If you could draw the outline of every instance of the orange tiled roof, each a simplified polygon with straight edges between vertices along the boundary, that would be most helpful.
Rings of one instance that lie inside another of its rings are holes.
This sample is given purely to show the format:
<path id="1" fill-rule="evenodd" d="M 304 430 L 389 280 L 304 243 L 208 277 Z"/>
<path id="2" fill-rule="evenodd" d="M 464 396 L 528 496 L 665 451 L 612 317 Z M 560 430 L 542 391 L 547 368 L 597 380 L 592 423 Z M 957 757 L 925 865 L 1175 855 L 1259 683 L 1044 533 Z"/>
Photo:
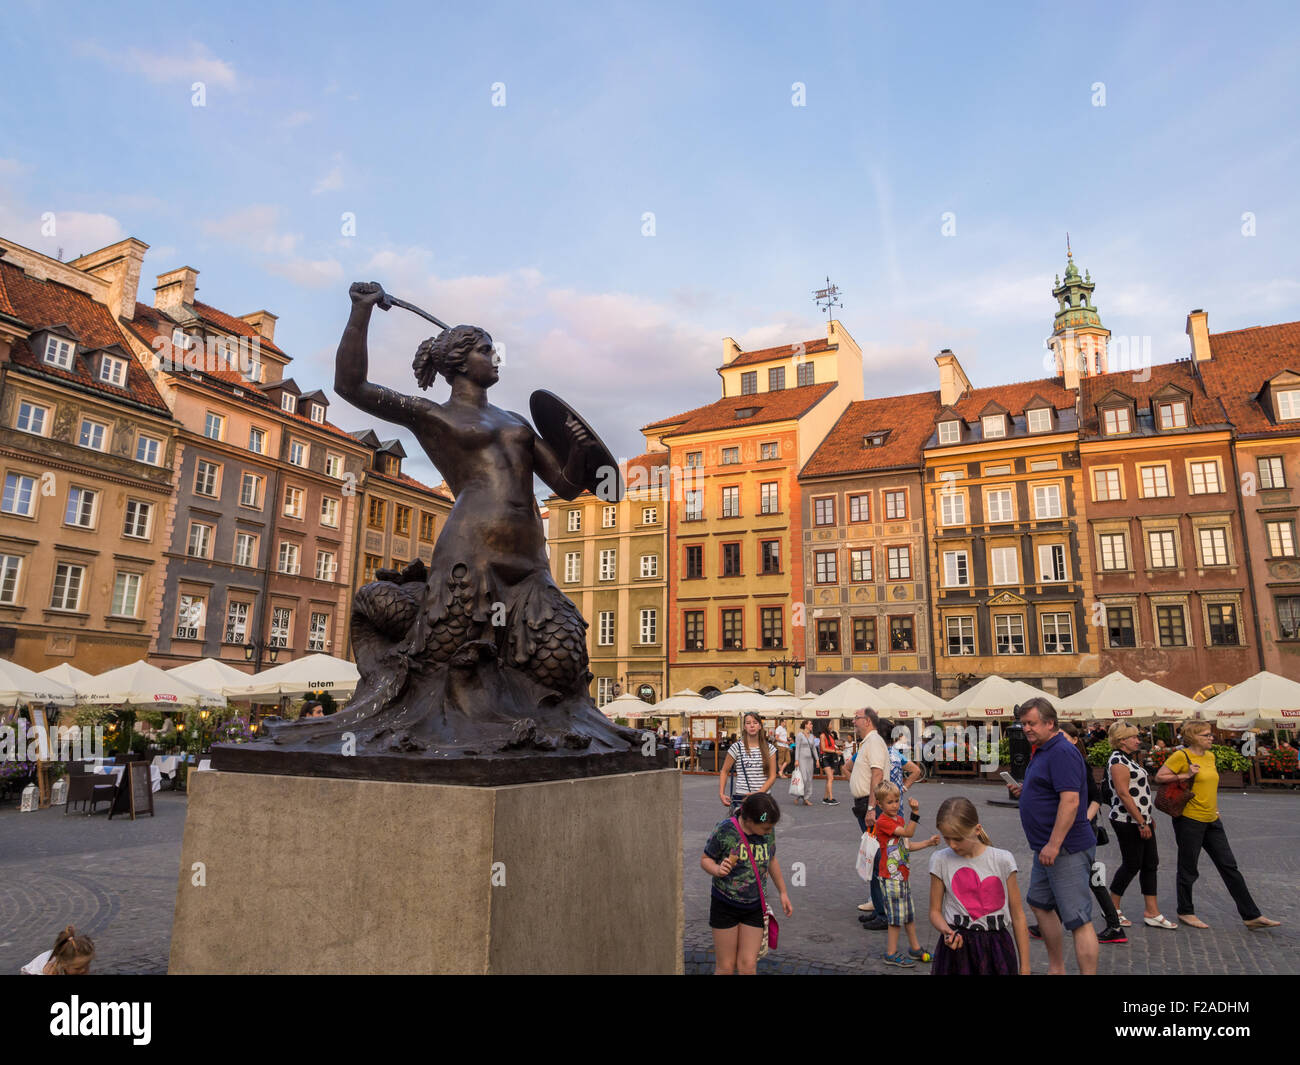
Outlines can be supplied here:
<path id="1" fill-rule="evenodd" d="M 1075 393 L 1064 387 L 1061 378 L 1044 378 L 1034 380 L 973 389 L 952 406 L 967 422 L 975 421 L 990 403 L 996 403 L 1006 408 L 1011 418 L 1024 414 L 1026 405 L 1037 395 L 1052 405 L 1054 409 L 1073 409 L 1075 405 Z"/>
<path id="2" fill-rule="evenodd" d="M 664 436 L 673 437 L 721 429 L 768 423 L 801 417 L 836 387 L 836 381 L 811 385 L 725 398 L 691 412 L 686 421 Z M 746 419 L 737 417 L 737 410 L 753 408 L 754 414 Z"/>
<path id="3" fill-rule="evenodd" d="M 1268 326 L 1261 326 L 1209 335 L 1211 359 L 1198 366 L 1208 391 L 1219 398 L 1238 432 L 1246 435 L 1299 432 L 1300 428 L 1295 421 L 1275 423 L 1256 398 L 1268 380 L 1287 369 L 1300 374 L 1300 321 Z"/>
<path id="4" fill-rule="evenodd" d="M 396 476 L 376 470 L 367 470 L 367 477 L 375 477 L 410 488 L 425 494 L 451 501 L 452 497 L 442 484 L 437 487 L 431 487 L 404 473 L 400 473 Z"/>
<path id="5" fill-rule="evenodd" d="M 919 467 L 923 465 L 925 444 L 934 432 L 935 419 L 941 407 L 938 390 L 853 402 L 844 412 L 800 472 L 800 477 L 844 475 L 903 467 Z M 863 447 L 864 436 L 881 431 L 889 431 L 882 446 Z"/>
<path id="6" fill-rule="evenodd" d="M 1187 361 L 1152 365 L 1139 375 L 1147 380 L 1137 380 L 1132 370 L 1082 378 L 1080 389 L 1080 436 L 1084 438 L 1102 436 L 1096 403 L 1113 391 L 1134 399 L 1139 419 L 1134 432 L 1142 436 L 1145 422 L 1150 414 L 1151 402 L 1156 393 L 1171 385 L 1189 393 L 1188 429 L 1223 425 L 1226 421 L 1224 410 L 1217 396 L 1208 392 Z"/>
<path id="7" fill-rule="evenodd" d="M 246 337 L 259 339 L 259 346 L 280 354 L 285 354 L 279 347 L 261 335 L 259 331 L 244 321 L 196 299 L 192 306 L 199 317 L 225 331 Z"/>
<path id="8" fill-rule="evenodd" d="M 16 318 L 16 312 L 9 300 L 5 284 L 3 271 L 0 271 L 0 314 L 5 314 Z"/>
<path id="9" fill-rule="evenodd" d="M 699 407 L 691 409 L 680 414 L 667 418 L 661 419 L 643 426 L 642 431 L 673 425 L 683 422 L 709 407 L 712 404 L 706 404 Z"/>
<path id="10" fill-rule="evenodd" d="M 798 352 L 799 345 L 783 345 L 740 354 L 733 361 L 718 369 L 725 369 L 794 357 Z M 801 345 L 803 354 L 813 354 L 835 350 L 825 337 L 805 342 Z"/>
<path id="11" fill-rule="evenodd" d="M 48 365 L 30 348 L 25 339 L 15 342 L 11 354 L 12 362 L 96 391 L 108 397 L 126 398 L 138 404 L 169 414 L 168 408 L 157 391 L 144 368 L 133 355 L 110 310 L 84 293 L 51 280 L 38 280 L 26 274 L 19 266 L 0 261 L 0 275 L 12 315 L 33 330 L 56 325 L 66 325 L 79 335 L 81 345 L 93 350 L 117 345 L 127 360 L 127 379 L 122 388 L 98 380 L 84 359 L 77 355 L 70 371 Z"/>

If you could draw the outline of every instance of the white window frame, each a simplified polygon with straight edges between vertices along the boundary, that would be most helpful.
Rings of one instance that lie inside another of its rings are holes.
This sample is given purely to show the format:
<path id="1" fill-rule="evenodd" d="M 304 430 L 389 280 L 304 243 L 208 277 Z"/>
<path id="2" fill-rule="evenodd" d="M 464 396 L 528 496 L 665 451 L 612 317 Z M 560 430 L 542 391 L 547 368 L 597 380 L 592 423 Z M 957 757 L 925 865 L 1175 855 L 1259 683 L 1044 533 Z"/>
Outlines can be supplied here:
<path id="1" fill-rule="evenodd" d="M 738 447 L 725 447 L 721 449 L 720 465 L 725 465 L 740 464 L 740 448 Z"/>
<path id="2" fill-rule="evenodd" d="M 617 549 L 601 549 L 599 557 L 599 580 L 604 581 L 615 580 L 617 576 Z"/>
<path id="3" fill-rule="evenodd" d="M 337 497 L 321 496 L 321 512 L 320 521 L 323 526 L 329 528 L 338 528 L 341 502 Z"/>
<path id="4" fill-rule="evenodd" d="M 240 505 L 260 510 L 261 487 L 263 478 L 256 474 L 246 471 L 241 475 L 240 500 Z M 250 502 L 248 490 L 251 482 L 252 488 L 252 498 Z"/>
<path id="5" fill-rule="evenodd" d="M 1014 586 L 1020 584 L 1020 553 L 1018 548 L 1006 545 L 990 547 L 990 573 L 992 586 Z"/>
<path id="6" fill-rule="evenodd" d="M 617 528 L 617 505 L 607 505 L 602 508 L 602 528 Z"/>
<path id="7" fill-rule="evenodd" d="M 1189 492 L 1194 495 L 1203 494 L 1218 494 L 1224 491 L 1223 480 L 1218 460 L 1211 459 L 1188 461 L 1188 474 Z"/>
<path id="8" fill-rule="evenodd" d="M 134 539 L 149 540 L 152 521 L 153 505 L 146 501 L 128 498 L 124 510 L 124 523 L 122 536 Z M 143 529 L 139 531 L 141 523 L 139 517 L 143 510 Z M 133 510 L 135 519 L 133 523 Z"/>
<path id="9" fill-rule="evenodd" d="M 1187 405 L 1184 400 L 1157 401 L 1157 413 L 1161 429 L 1186 428 L 1188 424 Z"/>
<path id="10" fill-rule="evenodd" d="M 1141 498 L 1171 498 L 1173 494 L 1171 484 L 1171 480 L 1168 466 L 1164 464 L 1138 466 L 1138 471 L 1141 487 Z M 1148 491 L 1148 488 L 1155 489 L 1163 488 L 1163 491 Z M 1152 475 L 1149 479 L 1148 474 Z"/>
<path id="11" fill-rule="evenodd" d="M 1200 565 L 1204 567 L 1229 565 L 1231 560 L 1228 541 L 1228 531 L 1225 526 L 1198 528 L 1198 547 L 1200 555 Z"/>
<path id="12" fill-rule="evenodd" d="M 939 433 L 938 440 L 941 445 L 960 443 L 961 434 L 960 429 L 960 422 L 957 420 L 947 420 L 939 423 L 938 431 Z"/>
<path id="13" fill-rule="evenodd" d="M 1005 656 L 1023 655 L 1027 653 L 1027 644 L 1025 635 L 1024 616 L 1020 614 L 996 614 L 994 618 L 994 654 Z M 1014 646 L 1017 638 L 1019 642 L 1019 650 Z"/>
<path id="14" fill-rule="evenodd" d="M 186 551 L 187 557 L 205 559 L 211 559 L 214 528 L 212 525 L 203 522 L 191 521 L 187 532 Z M 202 547 L 201 551 L 193 550 L 196 545 Z M 196 531 L 202 532 L 196 538 Z"/>
<path id="15" fill-rule="evenodd" d="M 208 411 L 205 414 L 205 421 L 203 434 L 205 438 L 219 441 L 223 441 L 226 420 L 224 416 L 216 412 Z"/>
<path id="16" fill-rule="evenodd" d="M 1058 483 L 1032 485 L 1034 515 L 1036 520 L 1057 520 L 1064 516 L 1061 487 Z M 1043 505 L 1050 501 L 1050 506 Z"/>
<path id="17" fill-rule="evenodd" d="M 912 580 L 910 545 L 893 545 L 886 548 L 888 580 Z"/>
<path id="18" fill-rule="evenodd" d="M 1037 546 L 1038 575 L 1039 579 L 1036 583 L 1061 583 L 1069 581 L 1068 559 L 1065 544 L 1041 544 Z"/>
<path id="19" fill-rule="evenodd" d="M 43 363 L 65 370 L 71 370 L 75 353 L 75 347 L 73 342 L 54 336 L 48 336 L 42 358 Z"/>
<path id="20" fill-rule="evenodd" d="M 568 552 L 565 556 L 565 583 L 576 583 L 580 582 L 581 576 L 581 552 Z"/>
<path id="21" fill-rule="evenodd" d="M 644 578 L 654 578 L 658 576 L 658 558 L 657 554 L 647 554 L 640 557 L 640 575 Z"/>
<path id="22" fill-rule="evenodd" d="M 110 609 L 112 616 L 138 618 L 140 592 L 142 585 L 142 578 L 139 573 L 117 572 L 115 576 L 113 597 Z M 131 609 L 124 609 L 129 605 Z"/>
<path id="23" fill-rule="evenodd" d="M 101 453 L 108 451 L 109 437 L 109 425 L 90 418 L 82 418 L 78 433 L 78 446 Z M 98 444 L 96 444 L 96 429 L 98 433 Z"/>
<path id="24" fill-rule="evenodd" d="M 0 604 L 11 605 L 17 605 L 24 556 L 0 554 Z"/>
<path id="25" fill-rule="evenodd" d="M 779 482 L 761 482 L 760 487 L 760 514 L 765 515 L 780 513 L 780 503 Z"/>
<path id="26" fill-rule="evenodd" d="M 91 530 L 95 528 L 100 493 L 96 490 L 74 485 L 70 487 L 64 517 L 64 525 L 85 530 Z M 74 494 L 77 494 L 75 507 L 76 511 L 75 520 L 69 518 L 74 508 Z M 84 514 L 86 520 L 80 520 Z"/>
<path id="27" fill-rule="evenodd" d="M 334 551 L 318 549 L 315 568 L 315 576 L 317 580 L 333 581 L 337 574 L 338 563 Z"/>
<path id="28" fill-rule="evenodd" d="M 1265 522 L 1266 537 L 1269 545 L 1270 558 L 1290 558 L 1297 557 L 1297 550 L 1294 520 L 1279 520 Z"/>
<path id="29" fill-rule="evenodd" d="M 1026 411 L 1027 421 L 1027 429 L 1029 433 L 1039 433 L 1051 431 L 1052 425 L 1051 408 L 1041 407 Z M 1035 425 L 1036 420 L 1040 423 Z"/>
<path id="30" fill-rule="evenodd" d="M 1276 392 L 1279 420 L 1289 420 L 1300 419 L 1300 389 L 1289 389 Z"/>
<path id="31" fill-rule="evenodd" d="M 947 657 L 960 657 L 975 656 L 976 650 L 975 619 L 969 615 L 953 615 L 945 618 L 945 648 Z M 954 651 L 954 637 L 958 650 Z"/>
<path id="32" fill-rule="evenodd" d="M 1093 492 L 1094 502 L 1123 500 L 1122 482 L 1119 468 L 1095 468 L 1093 472 Z"/>
<path id="33" fill-rule="evenodd" d="M 126 388 L 128 364 L 125 360 L 106 354 L 101 356 L 97 378 L 100 383 L 105 383 L 118 388 Z"/>
<path id="34" fill-rule="evenodd" d="M 292 414 L 297 414 L 297 397 L 290 392 L 283 392 L 281 398 L 281 407 L 282 411 Z"/>
<path id="35" fill-rule="evenodd" d="M 1101 572 L 1121 572 L 1130 570 L 1127 534 L 1121 532 L 1104 532 L 1098 534 L 1098 554 Z"/>
<path id="36" fill-rule="evenodd" d="M 1067 612 L 1052 612 L 1039 615 L 1042 654 L 1075 654 L 1074 646 L 1073 615 Z M 1055 649 L 1048 649 L 1049 620 L 1051 624 L 1051 635 L 1055 637 L 1058 645 Z M 1060 642 L 1063 635 L 1068 641 L 1068 647 L 1061 647 Z"/>
<path id="37" fill-rule="evenodd" d="M 203 459 L 197 459 L 195 467 L 195 473 L 193 489 L 194 494 L 208 498 L 218 498 L 220 493 L 220 480 L 221 468 L 219 464 Z M 204 476 L 205 472 L 210 472 L 210 478 Z M 200 487 L 201 482 L 204 487 Z"/>
<path id="38" fill-rule="evenodd" d="M 283 516 L 302 520 L 304 516 L 304 509 L 306 494 L 304 489 L 290 485 L 285 488 L 283 511 Z"/>
<path id="39" fill-rule="evenodd" d="M 1130 407 L 1113 407 L 1102 410 L 1104 435 L 1122 435 L 1132 432 L 1132 421 Z"/>
<path id="40" fill-rule="evenodd" d="M 982 416 L 981 421 L 983 439 L 987 440 L 998 439 L 1003 439 L 1007 437 L 1006 415 L 1001 414 Z"/>
<path id="41" fill-rule="evenodd" d="M 964 493 L 955 491 L 944 491 L 940 493 L 941 507 L 941 521 L 944 526 L 966 525 L 966 498 Z"/>
<path id="42" fill-rule="evenodd" d="M 597 678 L 597 708 L 603 707 L 613 699 L 614 678 L 602 676 Z"/>
<path id="43" fill-rule="evenodd" d="M 310 405 L 310 414 L 309 416 L 311 421 L 319 424 L 323 424 L 325 417 L 325 407 L 317 402 Z"/>
<path id="44" fill-rule="evenodd" d="M 255 534 L 239 531 L 235 538 L 234 564 L 251 568 L 256 566 L 258 538 Z M 240 550 L 246 546 L 247 550 Z"/>
<path id="45" fill-rule="evenodd" d="M 640 645 L 652 645 L 657 644 L 657 610 L 652 608 L 642 608 L 640 612 Z"/>
<path id="46" fill-rule="evenodd" d="M 0 499 L 0 513 L 29 517 L 35 517 L 35 503 L 37 496 L 37 479 L 25 474 L 15 472 L 6 474 L 3 495 L 12 497 L 15 509 L 6 509 Z M 18 509 L 25 501 L 27 509 Z M 10 485 L 12 479 L 13 485 L 11 492 Z"/>
<path id="47" fill-rule="evenodd" d="M 18 403 L 18 409 L 15 421 L 15 428 L 20 431 L 32 435 L 45 436 L 45 429 L 48 423 L 49 407 L 26 399 L 20 399 Z M 34 415 L 39 414 L 39 424 L 33 427 Z M 23 424 L 25 419 L 27 424 Z"/>
<path id="48" fill-rule="evenodd" d="M 161 465 L 163 450 L 161 439 L 141 434 L 137 439 L 135 458 L 137 462 L 154 466 Z M 151 444 L 154 458 L 147 457 L 150 451 Z"/>
<path id="49" fill-rule="evenodd" d="M 309 445 L 303 441 L 295 439 L 291 439 L 289 449 L 288 459 L 289 463 L 300 468 L 308 467 Z M 296 453 L 300 458 L 295 458 Z"/>
<path id="50" fill-rule="evenodd" d="M 1268 490 L 1286 488 L 1287 484 L 1284 461 L 1282 456 L 1266 456 L 1257 458 L 1257 467 L 1259 484 L 1261 488 Z"/>
<path id="51" fill-rule="evenodd" d="M 988 524 L 1015 522 L 1015 494 L 1012 488 L 997 488 L 986 490 L 986 519 Z"/>
<path id="52" fill-rule="evenodd" d="M 71 612 L 80 612 L 82 596 L 85 588 L 86 574 L 86 567 L 75 563 L 57 562 L 55 568 L 55 572 L 51 587 L 51 600 L 49 609 Z M 75 598 L 69 606 L 69 590 L 75 586 Z M 63 573 L 62 597 L 60 597 L 60 572 Z"/>
<path id="53" fill-rule="evenodd" d="M 598 615 L 598 635 L 597 646 L 613 646 L 615 641 L 615 611 L 600 611 Z"/>
<path id="54" fill-rule="evenodd" d="M 642 524 L 657 524 L 657 508 L 653 507 L 644 507 L 642 513 Z"/>
<path id="55" fill-rule="evenodd" d="M 281 541 L 277 557 L 277 572 L 289 575 L 299 575 L 301 571 L 301 548 L 299 544 L 289 541 Z"/>
<path id="56" fill-rule="evenodd" d="M 1178 530 L 1172 529 L 1147 530 L 1147 559 L 1148 569 L 1179 569 L 1179 539 Z"/>
<path id="57" fill-rule="evenodd" d="M 325 471 L 326 475 L 335 479 L 344 479 L 346 474 L 344 456 L 334 453 L 327 452 L 325 462 Z"/>
<path id="58" fill-rule="evenodd" d="M 250 426 L 249 433 L 249 443 L 248 450 L 253 453 L 261 455 L 266 453 L 267 432 L 264 428 L 257 426 Z"/>
<path id="59" fill-rule="evenodd" d="M 965 550 L 957 550 L 943 552 L 944 572 L 944 587 L 970 587 L 969 553 Z"/>
<path id="60" fill-rule="evenodd" d="M 572 532 L 581 532 L 581 520 L 582 514 L 581 510 L 574 509 L 568 511 L 567 524 L 567 531 Z"/>

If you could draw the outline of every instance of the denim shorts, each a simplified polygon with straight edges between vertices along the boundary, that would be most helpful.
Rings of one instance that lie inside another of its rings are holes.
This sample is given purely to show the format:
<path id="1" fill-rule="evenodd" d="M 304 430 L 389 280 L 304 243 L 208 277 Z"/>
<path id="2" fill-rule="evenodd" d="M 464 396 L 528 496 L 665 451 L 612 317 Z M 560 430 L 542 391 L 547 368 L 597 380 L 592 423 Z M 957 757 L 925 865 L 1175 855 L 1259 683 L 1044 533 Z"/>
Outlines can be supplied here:
<path id="1" fill-rule="evenodd" d="M 1031 878 L 1026 900 L 1032 909 L 1055 910 L 1066 929 L 1072 931 L 1091 922 L 1093 899 L 1090 882 L 1096 847 L 1091 847 L 1084 851 L 1068 854 L 1060 852 L 1051 866 L 1043 866 L 1039 860 L 1038 853 L 1034 851 Z"/>

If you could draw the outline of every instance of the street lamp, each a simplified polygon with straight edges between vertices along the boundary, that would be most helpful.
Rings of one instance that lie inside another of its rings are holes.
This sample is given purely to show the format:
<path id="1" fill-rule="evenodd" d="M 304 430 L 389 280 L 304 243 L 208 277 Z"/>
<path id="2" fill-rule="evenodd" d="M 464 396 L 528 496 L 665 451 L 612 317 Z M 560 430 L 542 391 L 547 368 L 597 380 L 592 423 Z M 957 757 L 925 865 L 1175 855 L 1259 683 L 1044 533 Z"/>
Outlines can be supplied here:
<path id="1" fill-rule="evenodd" d="M 788 690 L 786 669 L 793 667 L 794 678 L 798 678 L 804 662 L 796 658 L 789 658 L 783 657 L 779 659 L 774 658 L 769 661 L 769 676 L 774 678 L 778 665 L 782 670 L 782 688 Z"/>

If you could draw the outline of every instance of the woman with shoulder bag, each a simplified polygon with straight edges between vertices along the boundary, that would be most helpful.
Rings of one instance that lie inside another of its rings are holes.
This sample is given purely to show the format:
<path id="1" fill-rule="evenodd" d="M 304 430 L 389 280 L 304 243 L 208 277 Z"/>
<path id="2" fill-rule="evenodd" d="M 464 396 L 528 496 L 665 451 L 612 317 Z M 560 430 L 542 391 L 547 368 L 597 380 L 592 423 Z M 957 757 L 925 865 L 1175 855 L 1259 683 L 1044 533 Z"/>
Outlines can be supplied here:
<path id="1" fill-rule="evenodd" d="M 776 751 L 763 734 L 761 716 L 752 710 L 744 715 L 741 736 L 728 748 L 719 777 L 719 791 L 721 803 L 730 807 L 733 816 L 747 795 L 770 791 L 776 775 Z M 731 796 L 727 797 L 726 789 L 729 778 L 731 782 Z"/>
<path id="2" fill-rule="evenodd" d="M 795 760 L 803 782 L 803 795 L 795 798 L 796 805 L 800 803 L 806 806 L 812 806 L 809 798 L 818 765 L 816 740 L 812 732 L 813 724 L 811 720 L 803 720 L 796 738 Z"/>
<path id="3" fill-rule="evenodd" d="M 1190 782 L 1191 793 L 1180 815 L 1172 818 L 1178 847 L 1177 892 L 1177 914 L 1180 922 L 1194 928 L 1205 929 L 1210 927 L 1195 915 L 1192 898 L 1193 885 L 1198 876 L 1199 853 L 1204 848 L 1227 887 L 1247 928 L 1252 929 L 1276 927 L 1281 923 L 1264 917 L 1252 897 L 1233 855 L 1217 806 L 1218 772 L 1212 750 L 1211 724 L 1202 720 L 1183 724 L 1182 737 L 1186 747 L 1175 751 L 1160 768 L 1156 778 L 1157 784 L 1170 784 L 1176 780 Z"/>
<path id="4" fill-rule="evenodd" d="M 833 797 L 833 780 L 838 770 L 838 750 L 831 731 L 828 729 L 821 734 L 819 745 L 820 761 L 825 777 L 826 783 L 825 796 L 822 801 L 824 805 L 837 805 L 838 801 Z"/>
<path id="5" fill-rule="evenodd" d="M 1140 742 L 1138 729 L 1131 724 L 1119 722 L 1109 727 L 1108 738 L 1112 751 L 1106 769 L 1111 792 L 1109 817 L 1121 850 L 1122 863 L 1112 879 L 1110 892 L 1115 908 L 1119 908 L 1123 893 L 1135 877 L 1140 877 L 1140 888 L 1144 901 L 1143 921 L 1146 926 L 1170 930 L 1177 926 L 1160 913 L 1157 896 L 1158 847 L 1153 824 L 1154 798 L 1147 771 L 1138 761 L 1136 755 Z M 1127 921 L 1120 912 L 1121 924 Z"/>

